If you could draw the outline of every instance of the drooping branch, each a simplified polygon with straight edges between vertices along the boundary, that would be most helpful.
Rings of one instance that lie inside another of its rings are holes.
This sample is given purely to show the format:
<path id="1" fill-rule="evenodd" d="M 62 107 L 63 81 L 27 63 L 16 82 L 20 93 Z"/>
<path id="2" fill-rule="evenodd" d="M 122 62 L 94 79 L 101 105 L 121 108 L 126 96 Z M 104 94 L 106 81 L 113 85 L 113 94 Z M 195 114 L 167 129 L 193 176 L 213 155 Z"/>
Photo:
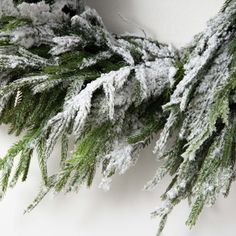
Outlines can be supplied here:
<path id="1" fill-rule="evenodd" d="M 235 175 L 234 171 L 235 157 L 235 121 L 236 123 L 235 110 L 236 105 L 234 100 L 236 86 L 235 67 L 236 49 L 235 51 L 236 33 L 236 1 L 228 1 L 222 11 L 214 18 L 208 22 L 207 29 L 202 33 L 198 35 L 192 45 L 188 59 L 185 65 L 185 75 L 172 94 L 169 102 L 163 108 L 170 113 L 169 117 L 158 141 L 155 150 L 160 159 L 164 160 L 163 166 L 157 173 L 153 180 L 148 184 L 147 189 L 153 189 L 166 174 L 174 175 L 171 183 L 163 197 L 165 204 L 152 214 L 156 215 L 160 215 L 164 224 L 168 215 L 176 205 L 182 200 L 188 198 L 192 198 L 192 211 L 187 222 L 190 227 L 194 226 L 202 208 L 206 205 L 210 205 L 214 204 L 219 194 L 227 195 Z M 171 147 L 167 144 L 174 132 L 178 132 L 175 141 Z"/>
<path id="2" fill-rule="evenodd" d="M 208 204 L 213 204 L 220 193 L 227 195 L 235 175 L 235 170 L 236 88 L 235 69 L 236 47 L 235 33 L 236 29 L 236 0 L 231 0 L 226 2 L 221 12 L 209 22 L 206 30 L 197 36 L 190 47 L 180 52 L 154 40 L 127 35 L 117 36 L 107 31 L 100 16 L 92 9 L 84 6 L 83 1 L 70 0 L 62 1 L 9 1 L 1 0 L 0 5 L 0 122 L 10 125 L 10 132 L 19 136 L 24 130 L 27 134 L 9 150 L 7 155 L 1 159 L 0 165 L 1 179 L 0 184 L 2 197 L 9 187 L 13 187 L 21 179 L 26 181 L 33 152 L 36 151 L 42 178 L 42 190 L 27 210 L 32 210 L 44 197 L 50 191 L 73 191 L 83 184 L 90 186 L 98 166 L 102 167 L 103 178 L 100 186 L 108 190 L 114 173 L 122 174 L 135 163 L 140 149 L 148 144 L 154 133 L 163 128 L 155 149 L 159 158 L 163 160 L 163 165 L 146 188 L 153 189 L 166 174 L 172 175 L 173 179 L 163 196 L 165 204 L 153 213 L 162 217 L 159 233 L 163 230 L 168 215 L 179 202 L 187 198 L 193 198 L 192 210 L 187 224 L 193 227 L 203 207 Z M 52 175 L 47 171 L 47 161 L 58 142 L 61 143 L 60 165 L 56 174 Z M 169 144 L 173 134 L 177 134 L 172 145 Z M 69 139 L 73 144 L 71 149 Z"/>
<path id="3" fill-rule="evenodd" d="M 13 146 L 2 160 L 0 167 L 3 180 L 1 184 L 2 196 L 10 186 L 14 186 L 20 179 L 26 180 L 32 154 L 36 149 L 44 188 L 28 210 L 34 208 L 46 193 L 51 190 L 59 192 L 63 190 L 72 191 L 85 182 L 90 187 L 97 165 L 103 166 L 102 173 L 104 177 L 101 184 L 102 188 L 109 188 L 112 176 L 115 172 L 122 174 L 131 166 L 135 164 L 139 149 L 147 144 L 154 133 L 158 131 L 164 124 L 165 116 L 162 112 L 161 105 L 168 101 L 170 91 L 175 85 L 175 77 L 179 68 L 176 62 L 179 58 L 177 52 L 172 48 L 153 40 L 132 36 L 123 36 L 117 37 L 108 32 L 104 26 L 102 20 L 93 9 L 87 8 L 79 14 L 73 11 L 73 1 L 61 1 L 46 3 L 41 1 L 37 3 L 19 3 L 13 7 L 17 14 L 10 17 L 5 15 L 0 19 L 1 65 L 3 85 L 0 89 L 0 121 L 10 125 L 12 132 L 18 135 L 23 131 L 28 131 L 27 135 L 18 143 Z M 51 176 L 47 169 L 47 160 L 51 155 L 56 143 L 61 141 L 62 152 L 58 174 Z M 68 152 L 68 141 L 73 136 L 75 138 L 71 156 Z M 19 160 L 18 166 L 13 174 L 15 163 Z"/>

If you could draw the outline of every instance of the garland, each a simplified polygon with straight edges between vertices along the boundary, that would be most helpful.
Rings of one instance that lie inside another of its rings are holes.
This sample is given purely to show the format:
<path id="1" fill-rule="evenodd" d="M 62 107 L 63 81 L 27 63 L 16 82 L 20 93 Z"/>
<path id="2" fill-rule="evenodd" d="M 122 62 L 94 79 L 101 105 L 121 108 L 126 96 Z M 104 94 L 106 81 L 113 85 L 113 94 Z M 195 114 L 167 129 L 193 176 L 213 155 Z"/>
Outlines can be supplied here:
<path id="1" fill-rule="evenodd" d="M 9 149 L 7 155 L 0 160 L 0 179 L 1 198 L 9 188 L 14 187 L 19 180 L 26 181 L 33 154 L 36 150 L 40 170 L 42 175 L 42 186 L 36 198 L 26 211 L 30 211 L 50 192 L 75 191 L 83 184 L 91 185 L 97 167 L 101 165 L 103 177 L 100 186 L 108 190 L 114 173 L 123 174 L 129 167 L 135 164 L 139 151 L 149 143 L 154 133 L 161 131 L 154 150 L 162 164 L 153 179 L 144 188 L 150 190 L 154 189 L 162 178 L 168 174 L 174 177 L 163 196 L 163 205 L 151 214 L 161 216 L 161 221 L 158 235 L 162 232 L 168 216 L 176 204 L 187 198 L 191 199 L 191 212 L 187 222 L 190 227 L 194 226 L 203 206 L 214 204 L 219 194 L 228 195 L 232 181 L 235 179 L 236 141 L 236 36 L 236 0 L 228 0 L 216 17 L 210 20 L 205 31 L 197 35 L 189 47 L 178 51 L 169 46 L 150 39 L 128 35 L 114 35 L 107 31 L 100 17 L 95 10 L 85 7 L 82 1 L 76 0 L 26 0 L 1 0 L 0 5 L 0 68 L 1 72 L 0 103 L 0 122 L 9 125 L 11 133 L 17 135 L 24 133 L 23 138 Z M 61 142 L 61 152 L 57 174 L 51 175 L 47 170 L 47 161 L 58 142 Z"/>

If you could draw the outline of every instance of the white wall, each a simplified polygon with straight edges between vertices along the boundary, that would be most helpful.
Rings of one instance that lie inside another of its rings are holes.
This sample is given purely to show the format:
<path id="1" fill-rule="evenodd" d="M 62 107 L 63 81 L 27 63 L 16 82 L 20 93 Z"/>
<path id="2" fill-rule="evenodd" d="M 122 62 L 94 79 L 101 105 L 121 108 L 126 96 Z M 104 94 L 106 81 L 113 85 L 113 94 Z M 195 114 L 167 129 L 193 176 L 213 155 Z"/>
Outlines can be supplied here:
<path id="1" fill-rule="evenodd" d="M 142 32 L 139 28 L 144 29 L 147 34 L 161 41 L 171 43 L 179 47 L 189 42 L 195 34 L 201 31 L 204 27 L 207 20 L 216 14 L 223 4 L 224 0 L 149 0 L 85 0 L 89 4 L 96 8 L 98 12 L 102 15 L 108 29 L 117 33 L 134 32 L 142 34 Z M 125 22 L 124 18 L 128 20 Z"/>
<path id="2" fill-rule="evenodd" d="M 98 188 L 99 178 L 97 178 L 91 190 L 83 189 L 77 194 L 61 195 L 54 198 L 50 196 L 44 201 L 31 213 L 27 215 L 22 214 L 24 209 L 31 201 L 37 192 L 39 184 L 39 173 L 36 160 L 31 167 L 30 177 L 27 183 L 18 185 L 14 190 L 9 191 L 5 199 L 0 205 L 0 229 L 1 235 L 14 236 L 49 236 L 53 235 L 62 236 L 66 235 L 75 236 L 154 236 L 157 228 L 158 219 L 151 219 L 149 213 L 160 203 L 159 197 L 167 183 L 167 179 L 156 192 L 148 193 L 141 191 L 144 184 L 152 177 L 158 164 L 153 158 L 151 147 L 141 153 L 141 157 L 136 167 L 132 168 L 128 173 L 114 180 L 111 192 L 104 192 Z M 162 41 L 172 43 L 179 47 L 183 45 L 191 39 L 194 34 L 202 30 L 208 18 L 214 15 L 221 7 L 223 0 L 115 0 L 89 0 L 88 3 L 97 8 L 103 17 L 109 29 L 117 32 L 132 31 L 138 31 L 133 24 L 129 25 L 123 22 L 118 13 L 144 28 L 146 32 Z M 164 236 L 211 236 L 234 235 L 236 227 L 233 213 L 236 211 L 236 189 L 233 189 L 228 199 L 219 201 L 213 209 L 205 209 L 197 226 L 190 232 L 184 224 L 189 210 L 186 202 L 177 207 L 169 219 Z M 7 134 L 7 127 L 0 127 L 0 156 L 4 155 L 8 147 L 17 139 Z M 51 161 L 52 170 L 57 154 Z"/>

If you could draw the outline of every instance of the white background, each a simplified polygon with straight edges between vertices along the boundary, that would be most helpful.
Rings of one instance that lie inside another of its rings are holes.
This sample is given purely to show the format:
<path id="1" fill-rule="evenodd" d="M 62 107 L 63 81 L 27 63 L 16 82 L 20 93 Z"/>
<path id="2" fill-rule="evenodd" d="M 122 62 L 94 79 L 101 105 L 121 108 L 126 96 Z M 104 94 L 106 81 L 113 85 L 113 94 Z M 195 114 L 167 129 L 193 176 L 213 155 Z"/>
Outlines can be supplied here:
<path id="1" fill-rule="evenodd" d="M 99 176 L 97 176 L 94 184 L 90 190 L 83 189 L 77 194 L 61 195 L 54 197 L 49 195 L 31 214 L 23 215 L 23 211 L 36 194 L 39 186 L 39 172 L 36 160 L 32 164 L 29 178 L 27 183 L 19 184 L 15 189 L 8 192 L 6 197 L 0 205 L 0 229 L 1 235 L 14 236 L 63 236 L 67 235 L 72 236 L 154 236 L 157 228 L 158 219 L 151 219 L 149 213 L 160 203 L 159 196 L 167 185 L 168 179 L 165 180 L 155 192 L 145 192 L 141 190 L 143 186 L 153 175 L 158 165 L 151 151 L 152 147 L 142 152 L 138 164 L 126 174 L 114 179 L 111 192 L 104 192 L 97 187 L 99 183 Z M 201 31 L 210 17 L 214 16 L 223 4 L 223 0 L 96 0 L 88 0 L 88 4 L 94 6 L 104 18 L 109 29 L 115 32 L 122 33 L 126 31 L 143 33 L 139 28 L 145 28 L 146 34 L 179 47 L 190 41 L 193 35 Z M 184 223 L 189 211 L 187 203 L 182 203 L 176 208 L 170 217 L 163 236 L 210 236 L 235 235 L 236 226 L 234 213 L 236 209 L 236 189 L 233 189 L 228 199 L 220 199 L 214 208 L 205 209 L 196 227 L 190 231 L 185 227 Z M 4 155 L 8 147 L 18 139 L 7 135 L 7 127 L 0 127 L 0 155 Z M 56 152 L 51 161 L 51 170 L 53 170 L 53 164 L 57 156 Z M 127 18 L 126 22 L 121 18 Z"/>

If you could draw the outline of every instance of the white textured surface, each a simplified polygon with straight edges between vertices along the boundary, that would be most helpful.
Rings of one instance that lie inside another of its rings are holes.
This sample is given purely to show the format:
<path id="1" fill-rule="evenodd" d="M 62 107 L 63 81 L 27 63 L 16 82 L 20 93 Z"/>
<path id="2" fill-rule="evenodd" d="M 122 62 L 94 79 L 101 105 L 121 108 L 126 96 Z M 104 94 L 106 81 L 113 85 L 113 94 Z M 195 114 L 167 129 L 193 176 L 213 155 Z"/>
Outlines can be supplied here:
<path id="1" fill-rule="evenodd" d="M 154 175 L 157 164 L 150 148 L 142 152 L 138 164 L 122 177 L 115 178 L 110 192 L 104 192 L 98 188 L 99 177 L 90 190 L 82 188 L 78 194 L 62 195 L 53 198 L 49 196 L 31 213 L 23 216 L 23 210 L 31 201 L 37 192 L 39 182 L 39 173 L 36 160 L 32 163 L 30 177 L 27 183 L 19 185 L 13 190 L 9 191 L 4 201 L 0 203 L 0 211 L 1 231 L 2 235 L 13 236 L 49 236 L 53 235 L 60 236 L 68 235 L 75 236 L 154 236 L 157 228 L 157 219 L 150 219 L 149 213 L 160 203 L 159 196 L 164 190 L 167 180 L 161 184 L 160 188 L 154 192 L 149 193 L 141 191 L 142 187 Z M 110 30 L 117 32 L 138 31 L 133 25 L 124 23 L 118 13 L 145 28 L 147 33 L 163 41 L 170 42 L 177 46 L 182 46 L 191 39 L 194 34 L 202 30 L 207 20 L 219 10 L 222 4 L 223 0 L 140 0 L 88 0 L 89 4 L 95 7 L 104 18 Z M 191 232 L 183 225 L 189 211 L 186 202 L 178 206 L 170 217 L 163 236 L 212 236 L 233 235 L 236 229 L 234 213 L 236 209 L 235 201 L 236 195 L 236 188 L 231 191 L 229 199 L 220 199 L 215 207 L 211 209 L 205 209 L 196 227 Z M 0 156 L 4 154 L 9 146 L 17 139 L 7 134 L 7 127 L 0 127 Z M 55 152 L 55 158 L 51 160 L 51 171 L 56 158 Z"/>

